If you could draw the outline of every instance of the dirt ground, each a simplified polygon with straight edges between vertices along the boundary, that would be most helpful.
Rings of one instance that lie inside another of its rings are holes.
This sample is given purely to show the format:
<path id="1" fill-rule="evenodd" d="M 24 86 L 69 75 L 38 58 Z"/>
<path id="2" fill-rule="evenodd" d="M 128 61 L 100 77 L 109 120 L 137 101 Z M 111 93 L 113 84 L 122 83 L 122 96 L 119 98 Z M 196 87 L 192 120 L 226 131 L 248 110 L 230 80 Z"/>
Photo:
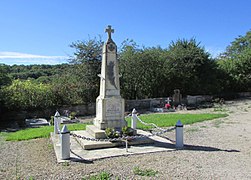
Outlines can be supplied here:
<path id="1" fill-rule="evenodd" d="M 88 161 L 84 162 L 57 163 L 52 144 L 49 139 L 38 139 L 26 141 L 14 142 L 8 142 L 4 141 L 3 137 L 0 137 L 0 179 L 80 179 L 94 175 L 104 171 L 110 174 L 112 179 L 251 179 L 251 99 L 241 99 L 243 100 L 228 101 L 223 105 L 212 108 L 192 111 L 180 111 L 175 113 L 201 113 L 205 112 L 222 113 L 226 113 L 230 116 L 223 118 L 184 126 L 184 140 L 185 146 L 183 150 L 176 150 L 165 152 L 117 157 L 104 159 L 91 162 Z M 136 175 L 133 171 L 137 167 L 144 170 L 150 170 L 157 171 L 156 175 L 151 177 Z M 170 132 L 164 135 L 170 139 L 174 139 L 174 132 Z"/>

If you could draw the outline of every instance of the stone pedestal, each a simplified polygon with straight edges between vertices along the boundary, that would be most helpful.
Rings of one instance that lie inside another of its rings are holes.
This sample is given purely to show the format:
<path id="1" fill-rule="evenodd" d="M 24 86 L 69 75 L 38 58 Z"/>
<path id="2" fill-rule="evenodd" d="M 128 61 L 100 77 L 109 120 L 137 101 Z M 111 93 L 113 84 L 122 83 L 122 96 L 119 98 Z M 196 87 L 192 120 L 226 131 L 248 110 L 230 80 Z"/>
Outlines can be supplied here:
<path id="1" fill-rule="evenodd" d="M 96 101 L 96 117 L 94 120 L 94 125 L 100 129 L 106 130 L 104 129 L 108 128 L 113 128 L 119 130 L 123 127 L 126 126 L 126 123 L 124 119 L 124 107 L 125 109 L 124 103 L 124 99 L 123 99 L 120 97 L 115 96 L 113 97 L 105 97 L 107 98 L 98 97 Z"/>

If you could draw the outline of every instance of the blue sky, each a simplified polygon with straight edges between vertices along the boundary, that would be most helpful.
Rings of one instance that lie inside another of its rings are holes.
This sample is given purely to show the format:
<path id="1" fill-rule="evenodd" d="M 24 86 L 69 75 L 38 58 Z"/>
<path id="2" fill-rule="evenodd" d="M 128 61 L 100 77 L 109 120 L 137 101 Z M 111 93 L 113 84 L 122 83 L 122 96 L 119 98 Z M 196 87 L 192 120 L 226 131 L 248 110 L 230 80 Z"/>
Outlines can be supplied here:
<path id="1" fill-rule="evenodd" d="M 66 62 L 69 56 L 73 54 L 73 50 L 68 46 L 73 42 L 80 40 L 85 40 L 100 35 L 105 40 L 107 35 L 104 32 L 105 27 L 110 24 L 116 30 L 112 37 L 118 46 L 127 38 L 132 39 L 138 44 L 150 47 L 159 45 L 163 48 L 167 48 L 171 41 L 175 41 L 180 38 L 190 39 L 195 38 L 208 51 L 215 56 L 220 52 L 224 51 L 227 45 L 240 35 L 245 35 L 245 33 L 251 29 L 251 0 L 245 0 L 177 0 L 87 0 L 0 0 L 0 63 L 11 64 L 54 64 Z"/>

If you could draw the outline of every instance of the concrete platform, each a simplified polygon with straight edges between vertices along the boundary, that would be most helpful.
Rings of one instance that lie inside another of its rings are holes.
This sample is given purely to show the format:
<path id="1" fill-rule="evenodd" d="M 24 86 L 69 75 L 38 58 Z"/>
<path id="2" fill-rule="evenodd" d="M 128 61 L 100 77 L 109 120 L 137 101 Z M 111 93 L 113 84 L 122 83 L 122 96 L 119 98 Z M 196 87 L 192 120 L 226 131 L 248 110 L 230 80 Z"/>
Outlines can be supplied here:
<path id="1" fill-rule="evenodd" d="M 61 162 L 74 161 L 87 163 L 95 160 L 114 157 L 120 156 L 124 156 L 142 154 L 158 152 L 167 151 L 171 151 L 176 150 L 175 148 L 175 144 L 174 144 L 169 140 L 168 139 L 157 136 L 152 136 L 150 139 L 154 142 L 150 144 L 138 145 L 132 145 L 134 144 L 129 145 L 128 149 L 126 150 L 125 144 L 123 147 L 123 145 L 119 147 L 108 148 L 89 150 L 85 150 L 73 136 L 70 136 L 71 148 L 70 146 L 71 151 L 70 158 L 69 160 L 61 160 L 60 157 L 60 151 L 59 136 L 52 133 L 51 134 L 51 139 L 53 143 L 55 152 L 57 158 L 57 162 Z M 77 131 L 73 132 L 76 133 Z"/>
<path id="2" fill-rule="evenodd" d="M 98 141 L 90 141 L 79 138 L 75 138 L 79 143 L 82 147 L 83 149 L 87 150 L 109 148 L 116 147 L 125 146 L 125 141 L 116 141 L 112 142 Z M 154 140 L 150 138 L 146 137 L 145 137 L 138 139 L 128 140 L 128 145 L 137 145 L 146 144 L 150 144 L 154 143 Z M 88 131 L 74 131 L 71 133 L 89 138 L 93 138 L 92 135 L 90 135 Z M 151 134 L 149 133 L 141 130 L 137 130 L 138 133 L 136 134 L 140 135 L 144 135 L 146 136 Z"/>

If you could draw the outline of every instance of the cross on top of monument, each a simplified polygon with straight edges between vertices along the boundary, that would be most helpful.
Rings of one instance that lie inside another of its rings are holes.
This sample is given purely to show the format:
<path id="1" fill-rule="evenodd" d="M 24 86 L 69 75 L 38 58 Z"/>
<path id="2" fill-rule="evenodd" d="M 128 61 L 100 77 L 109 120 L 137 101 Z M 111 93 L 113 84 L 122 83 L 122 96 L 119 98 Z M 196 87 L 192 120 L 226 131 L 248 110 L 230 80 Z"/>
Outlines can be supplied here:
<path id="1" fill-rule="evenodd" d="M 111 24 L 110 26 L 109 24 L 105 31 L 106 32 L 108 33 L 108 41 L 111 40 L 111 33 L 114 33 L 114 29 L 111 28 Z"/>

